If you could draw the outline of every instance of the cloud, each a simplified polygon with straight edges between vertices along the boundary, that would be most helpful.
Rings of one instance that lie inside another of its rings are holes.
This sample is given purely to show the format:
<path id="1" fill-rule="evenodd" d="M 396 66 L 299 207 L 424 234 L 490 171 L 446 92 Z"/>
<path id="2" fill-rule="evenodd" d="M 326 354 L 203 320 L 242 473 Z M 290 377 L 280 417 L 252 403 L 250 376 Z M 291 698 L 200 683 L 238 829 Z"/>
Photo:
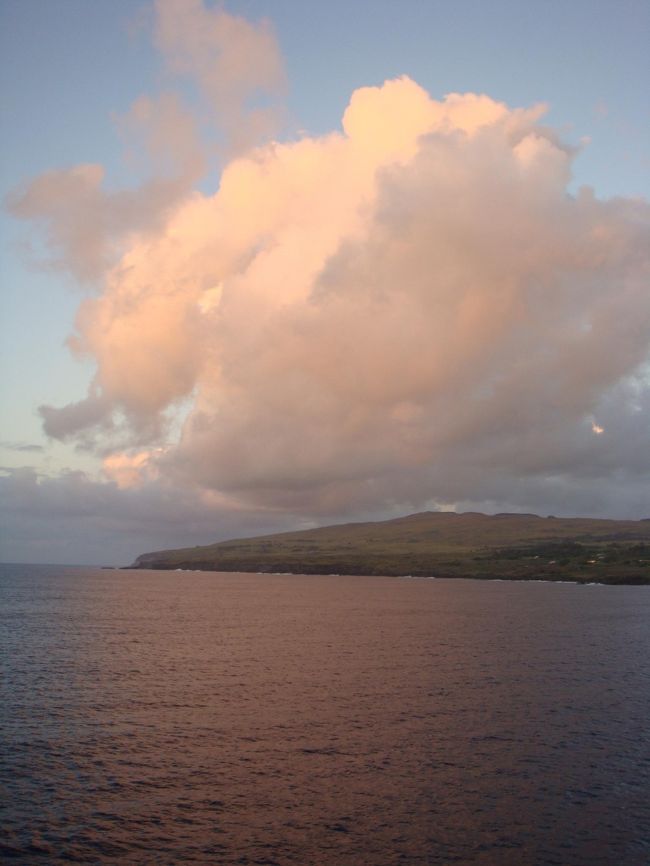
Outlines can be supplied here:
<path id="1" fill-rule="evenodd" d="M 160 419 L 183 400 L 192 402 L 179 439 L 152 458 L 156 472 L 180 485 L 196 485 L 225 494 L 248 506 L 327 515 L 363 509 L 482 498 L 523 496 L 523 488 L 547 490 L 598 478 L 608 487 L 648 471 L 646 434 L 650 417 L 647 368 L 650 342 L 650 297 L 648 290 L 649 209 L 645 201 L 600 200 L 587 188 L 574 197 L 566 192 L 575 153 L 539 121 L 544 107 L 515 111 L 483 95 L 453 94 L 437 102 L 406 77 L 353 93 L 340 133 L 261 147 L 227 165 L 215 195 L 195 194 L 180 204 L 158 232 L 136 238 L 108 277 L 102 294 L 81 303 L 73 345 L 98 361 L 90 399 L 60 410 L 42 409 L 49 434 L 64 437 L 121 412 L 137 432 L 140 451 L 147 423 L 160 439 Z M 127 449 L 113 460 L 135 470 Z M 595 417 L 604 434 L 593 436 Z"/>
<path id="2" fill-rule="evenodd" d="M 278 97 L 285 91 L 284 64 L 271 24 L 265 20 L 255 24 L 241 17 L 231 15 L 221 8 L 207 9 L 200 0 L 158 0 L 156 7 L 155 41 L 166 60 L 167 66 L 173 73 L 186 76 L 198 86 L 225 135 L 226 152 L 238 152 L 267 137 L 275 130 L 279 117 Z"/>
<path id="3" fill-rule="evenodd" d="M 97 283 L 128 247 L 133 233 L 158 233 L 170 210 L 189 194 L 193 187 L 216 162 L 216 147 L 211 139 L 218 130 L 224 152 L 234 154 L 269 136 L 280 115 L 280 98 L 284 90 L 284 70 L 278 46 L 269 22 L 252 23 L 219 9 L 209 10 L 198 0 L 160 0 L 155 6 L 154 35 L 166 66 L 174 76 L 188 77 L 198 88 L 208 103 L 208 116 L 198 119 L 179 94 L 169 89 L 156 98 L 141 96 L 117 122 L 127 144 L 127 157 L 132 166 L 146 167 L 144 180 L 132 189 L 113 189 L 101 164 L 89 163 L 48 171 L 22 184 L 9 195 L 4 205 L 15 217 L 38 222 L 42 227 L 49 254 L 40 255 L 28 248 L 31 257 L 39 267 L 68 270 L 83 284 Z M 202 142 L 198 126 L 211 131 Z"/>
<path id="4" fill-rule="evenodd" d="M 159 167 L 159 173 L 145 180 L 135 189 L 110 190 L 105 187 L 105 171 L 100 164 L 82 164 L 69 168 L 45 172 L 12 192 L 6 200 L 7 209 L 14 217 L 35 221 L 42 226 L 50 253 L 36 263 L 47 268 L 70 271 L 81 283 L 94 283 L 116 262 L 133 232 L 160 231 L 161 223 L 170 208 L 186 195 L 203 172 L 203 162 L 198 143 L 194 142 L 190 118 L 175 98 L 167 94 L 157 102 L 145 99 L 138 100 L 122 122 L 146 142 L 148 161 Z"/>
<path id="5" fill-rule="evenodd" d="M 32 453 L 40 453 L 44 451 L 44 447 L 41 445 L 29 443 L 9 441 L 0 441 L 0 447 L 7 450 Z"/>
<path id="6" fill-rule="evenodd" d="M 214 194 L 192 188 L 209 157 L 182 102 L 172 95 L 137 101 L 124 123 L 142 137 L 157 171 L 139 190 L 105 193 L 101 166 L 87 165 L 38 177 L 12 200 L 15 214 L 45 221 L 50 242 L 82 278 L 101 273 L 100 291 L 80 303 L 70 347 L 97 362 L 88 396 L 63 408 L 41 407 L 46 432 L 57 439 L 94 437 L 110 485 L 77 480 L 20 483 L 33 498 L 65 489 L 75 502 L 89 496 L 102 514 L 117 513 L 119 501 L 143 504 L 165 524 L 152 492 L 179 500 L 186 520 L 208 506 L 222 515 L 258 515 L 272 515 L 277 525 L 300 514 L 319 519 L 463 503 L 495 508 L 645 517 L 642 492 L 650 481 L 647 440 L 650 418 L 650 208 L 645 200 L 600 199 L 588 187 L 569 195 L 572 163 L 580 155 L 543 122 L 544 105 L 514 109 L 484 94 L 451 94 L 438 101 L 407 77 L 353 91 L 338 131 L 294 141 L 258 143 L 271 128 L 269 110 L 284 84 L 280 55 L 268 23 L 254 25 L 194 0 L 158 2 L 155 37 L 172 74 L 190 77 L 213 111 L 230 155 Z"/>
<path id="7" fill-rule="evenodd" d="M 128 565 L 143 551 L 172 546 L 192 546 L 228 538 L 285 530 L 300 524 L 299 516 L 268 512 L 262 509 L 243 510 L 236 505 L 192 489 L 175 489 L 163 483 L 153 482 L 135 489 L 122 489 L 116 484 L 96 481 L 81 472 L 64 472 L 55 477 L 46 477 L 26 468 L 0 472 L 0 559 L 5 562 L 50 562 Z"/>
<path id="8" fill-rule="evenodd" d="M 53 407 L 43 406 L 38 409 L 43 421 L 43 427 L 46 434 L 53 438 L 63 440 L 105 421 L 105 426 L 112 426 L 106 419 L 109 406 L 105 398 L 94 393 L 90 393 L 86 398 L 58 409 Z"/>
<path id="9" fill-rule="evenodd" d="M 141 488 L 146 482 L 156 479 L 159 474 L 156 469 L 154 459 L 157 451 L 150 451 L 146 450 L 128 454 L 120 453 L 108 454 L 103 461 L 103 471 L 107 478 L 114 482 L 121 489 Z M 163 449 L 156 449 L 159 453 Z"/>

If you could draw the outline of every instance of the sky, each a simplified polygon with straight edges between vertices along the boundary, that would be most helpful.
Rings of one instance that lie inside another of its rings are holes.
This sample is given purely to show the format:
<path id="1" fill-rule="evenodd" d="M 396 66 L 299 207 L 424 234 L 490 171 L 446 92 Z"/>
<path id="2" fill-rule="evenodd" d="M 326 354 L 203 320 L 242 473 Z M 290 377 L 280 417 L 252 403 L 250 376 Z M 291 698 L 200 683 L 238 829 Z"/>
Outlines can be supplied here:
<path id="1" fill-rule="evenodd" d="M 421 510 L 514 511 L 636 519 L 650 516 L 650 61 L 650 4 L 645 0 L 503 0 L 310 2 L 78 0 L 0 0 L 1 260 L 0 386 L 0 557 L 3 561 L 127 564 L 143 551 L 360 519 L 381 519 Z"/>

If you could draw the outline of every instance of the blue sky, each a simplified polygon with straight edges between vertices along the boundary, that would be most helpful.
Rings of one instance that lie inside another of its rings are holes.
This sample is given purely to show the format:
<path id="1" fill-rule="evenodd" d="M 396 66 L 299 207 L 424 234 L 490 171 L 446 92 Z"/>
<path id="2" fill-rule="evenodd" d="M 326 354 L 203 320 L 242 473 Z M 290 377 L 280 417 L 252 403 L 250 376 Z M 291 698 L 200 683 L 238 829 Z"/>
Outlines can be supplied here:
<path id="1" fill-rule="evenodd" d="M 567 142 L 584 147 L 574 162 L 570 192 L 589 184 L 599 197 L 650 195 L 650 104 L 648 99 L 650 6 L 645 0 L 587 0 L 531 2 L 460 0 L 449 2 L 358 0 L 354 3 L 234 0 L 224 8 L 253 22 L 264 16 L 272 22 L 287 69 L 284 136 L 320 135 L 340 127 L 342 113 L 354 89 L 407 74 L 437 100 L 451 92 L 482 92 L 515 108 L 546 102 L 550 108 L 543 122 L 557 129 Z M 139 96 L 173 88 L 196 100 L 186 81 L 172 80 L 151 40 L 152 10 L 148 4 L 122 0 L 51 0 L 0 0 L 0 86 L 3 138 L 0 185 L 4 199 L 38 173 L 83 163 L 100 163 L 105 167 L 107 189 L 136 184 L 144 164 L 130 162 L 120 120 Z M 4 210 L 0 218 L 2 244 L 1 411 L 3 427 L 0 465 L 10 468 L 30 466 L 51 474 L 67 468 L 95 472 L 97 457 L 81 447 L 46 439 L 36 408 L 42 404 L 61 405 L 81 398 L 94 369 L 94 361 L 73 359 L 63 342 L 70 333 L 82 291 L 65 272 L 37 267 L 26 252 L 27 243 L 40 255 L 44 240 L 37 224 L 17 221 Z M 200 182 L 201 190 L 211 193 L 219 181 L 214 171 Z"/>

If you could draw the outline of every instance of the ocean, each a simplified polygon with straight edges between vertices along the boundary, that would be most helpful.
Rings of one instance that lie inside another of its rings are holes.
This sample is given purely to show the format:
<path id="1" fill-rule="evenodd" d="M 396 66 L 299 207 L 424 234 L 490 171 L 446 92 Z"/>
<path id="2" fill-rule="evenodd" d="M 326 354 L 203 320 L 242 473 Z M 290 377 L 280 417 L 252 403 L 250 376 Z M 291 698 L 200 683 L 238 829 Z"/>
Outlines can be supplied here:
<path id="1" fill-rule="evenodd" d="M 650 588 L 491 581 L 139 571 L 4 565 L 0 571 L 0 860 L 20 864 L 298 864 L 302 866 L 382 866 L 390 864 L 479 864 L 489 866 L 646 866 L 650 861 Z"/>

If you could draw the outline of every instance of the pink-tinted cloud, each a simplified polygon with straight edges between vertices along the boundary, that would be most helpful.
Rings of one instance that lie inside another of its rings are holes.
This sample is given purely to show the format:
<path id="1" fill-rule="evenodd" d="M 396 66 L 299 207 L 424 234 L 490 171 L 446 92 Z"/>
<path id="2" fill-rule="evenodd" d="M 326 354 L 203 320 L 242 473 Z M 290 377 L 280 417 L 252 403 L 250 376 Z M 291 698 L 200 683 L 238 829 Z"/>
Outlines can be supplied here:
<path id="1" fill-rule="evenodd" d="M 36 221 L 42 225 L 50 253 L 43 266 L 69 270 L 81 283 L 97 282 L 123 253 L 132 234 L 159 230 L 171 208 L 189 192 L 204 170 L 204 160 L 191 117 L 173 94 L 165 94 L 158 100 L 140 98 L 121 122 L 125 131 L 129 130 L 131 140 L 142 143 L 141 151 L 148 166 L 155 170 L 137 188 L 113 190 L 106 187 L 104 168 L 97 164 L 86 164 L 47 172 L 29 181 L 10 195 L 7 202 L 8 209 L 15 217 Z"/>
<path id="2" fill-rule="evenodd" d="M 124 116 L 117 119 L 125 141 L 127 161 L 136 169 L 144 167 L 144 180 L 133 189 L 113 189 L 101 165 L 90 163 L 49 171 L 23 184 L 10 195 L 5 205 L 14 216 L 41 223 L 49 254 L 36 262 L 43 267 L 69 270 L 81 283 L 97 283 L 128 249 L 132 233 L 159 233 L 171 210 L 189 194 L 196 183 L 218 161 L 214 135 L 220 137 L 222 151 L 234 154 L 267 137 L 279 119 L 279 98 L 284 89 L 283 63 L 269 22 L 252 23 L 218 8 L 209 9 L 199 0 L 160 0 L 155 6 L 154 36 L 171 76 L 188 76 L 207 100 L 207 114 L 197 119 L 178 94 L 169 89 L 156 98 L 141 96 Z M 202 142 L 198 128 L 213 130 Z"/>
<path id="3" fill-rule="evenodd" d="M 266 137 L 274 130 L 279 117 L 278 95 L 284 91 L 285 78 L 283 61 L 270 23 L 265 20 L 254 24 L 243 18 L 229 14 L 220 7 L 208 8 L 199 0 L 157 0 L 155 36 L 156 42 L 172 72 L 186 76 L 198 86 L 225 135 L 227 152 L 238 152 Z"/>
<path id="4" fill-rule="evenodd" d="M 592 481 L 648 476 L 650 297 L 648 289 L 650 209 L 645 201 L 600 200 L 587 188 L 574 197 L 567 192 L 574 152 L 540 121 L 544 108 L 513 109 L 484 95 L 456 94 L 436 101 L 407 77 L 355 92 L 343 117 L 343 131 L 283 144 L 271 143 L 230 161 L 214 196 L 196 192 L 179 203 L 156 230 L 132 236 L 120 262 L 107 273 L 102 294 L 81 303 L 73 346 L 98 362 L 89 404 L 43 410 L 50 434 L 61 436 L 124 416 L 133 428 L 133 449 L 160 444 L 163 421 L 183 402 L 183 432 L 145 462 L 148 469 L 180 487 L 207 490 L 246 507 L 321 515 L 416 506 L 433 501 L 536 501 L 551 489 L 593 489 Z M 193 28 L 176 49 L 183 58 L 200 35 Z M 114 463 L 134 469 L 127 446 Z M 160 21 L 178 12 L 178 4 L 169 3 Z M 604 433 L 594 437 L 594 418 Z"/>

